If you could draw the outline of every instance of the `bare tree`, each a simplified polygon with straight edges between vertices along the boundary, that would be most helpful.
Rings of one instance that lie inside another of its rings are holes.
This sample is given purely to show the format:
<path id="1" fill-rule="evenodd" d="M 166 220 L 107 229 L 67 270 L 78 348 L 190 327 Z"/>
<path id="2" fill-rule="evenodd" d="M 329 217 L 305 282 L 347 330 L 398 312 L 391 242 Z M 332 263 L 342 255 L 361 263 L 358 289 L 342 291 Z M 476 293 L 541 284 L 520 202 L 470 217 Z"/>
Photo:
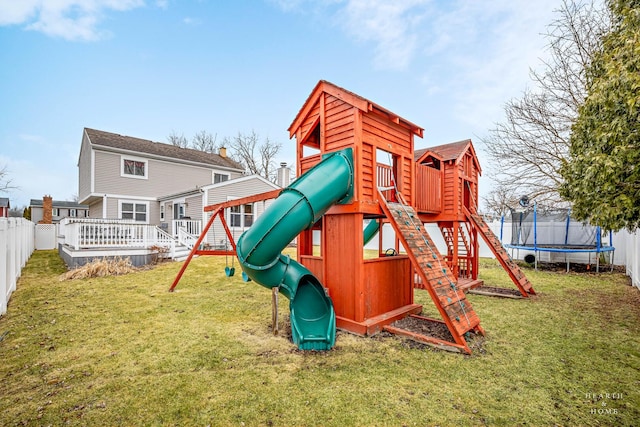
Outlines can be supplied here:
<path id="1" fill-rule="evenodd" d="M 188 147 L 189 143 L 186 137 L 182 134 L 179 135 L 174 131 L 173 130 L 167 138 L 168 142 L 174 146 L 176 146 L 182 148 L 186 148 Z"/>
<path id="2" fill-rule="evenodd" d="M 491 214 L 500 217 L 509 213 L 511 209 L 518 209 L 519 202 L 523 195 L 515 193 L 515 189 L 503 187 L 499 187 L 492 190 L 484 199 L 484 204 L 485 214 Z"/>
<path id="3" fill-rule="evenodd" d="M 275 158 L 280 151 L 281 147 L 282 147 L 280 143 L 273 143 L 267 137 L 259 147 L 260 161 L 260 166 L 262 171 L 261 175 L 275 183 L 278 177 L 277 176 Z"/>
<path id="4" fill-rule="evenodd" d="M 557 12 L 557 19 L 550 24 L 545 35 L 548 40 L 549 59 L 542 62 L 540 70 L 530 70 L 533 89 L 526 89 L 521 98 L 509 101 L 505 106 L 506 121 L 498 123 L 482 141 L 492 161 L 492 166 L 488 175 L 496 181 L 498 194 L 508 194 L 510 190 L 548 204 L 561 202 L 558 190 L 563 180 L 559 173 L 560 168 L 568 157 L 570 130 L 578 115 L 578 107 L 585 101 L 587 84 L 586 70 L 595 52 L 600 49 L 602 36 L 611 28 L 611 19 L 608 9 L 599 1 L 564 0 Z"/>
<path id="5" fill-rule="evenodd" d="M 20 218 L 18 217 L 23 217 L 24 213 L 25 207 L 17 207 L 9 209 L 8 216 L 11 217 L 15 217 Z"/>
<path id="6" fill-rule="evenodd" d="M 11 190 L 17 189 L 17 187 L 12 184 L 12 179 L 9 178 L 9 172 L 6 165 L 0 167 L 0 192 L 2 193 L 6 193 L 10 191 Z"/>
<path id="7" fill-rule="evenodd" d="M 255 131 L 251 131 L 251 133 L 246 135 L 239 132 L 237 136 L 233 138 L 225 138 L 222 144 L 230 149 L 232 157 L 243 165 L 249 174 L 257 174 L 273 182 L 275 179 L 275 173 L 276 169 L 275 158 L 282 147 L 281 143 L 272 142 L 268 138 L 261 142 L 259 136 Z"/>
<path id="8" fill-rule="evenodd" d="M 216 143 L 217 135 L 214 135 L 204 130 L 196 133 L 192 140 L 191 147 L 197 150 L 203 151 L 209 153 L 214 153 L 219 148 Z"/>

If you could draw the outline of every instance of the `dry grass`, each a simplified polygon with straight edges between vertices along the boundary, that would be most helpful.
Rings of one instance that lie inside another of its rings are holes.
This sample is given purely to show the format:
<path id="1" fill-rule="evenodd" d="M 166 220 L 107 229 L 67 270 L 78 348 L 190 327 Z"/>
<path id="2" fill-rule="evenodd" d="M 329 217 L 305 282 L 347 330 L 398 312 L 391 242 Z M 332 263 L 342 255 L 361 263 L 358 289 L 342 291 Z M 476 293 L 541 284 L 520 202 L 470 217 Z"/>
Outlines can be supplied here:
<path id="1" fill-rule="evenodd" d="M 417 425 L 470 426 L 484 425 L 581 426 L 636 425 L 640 415 L 640 342 L 640 297 L 621 274 L 571 274 L 527 271 L 540 296 L 533 300 L 509 300 L 469 295 L 488 335 L 475 343 L 475 354 L 468 356 L 437 351 L 385 334 L 368 339 L 339 332 L 334 350 L 320 353 L 300 353 L 285 336 L 271 335 L 271 292 L 255 284 L 224 276 L 224 258 L 201 257 L 193 261 L 174 294 L 167 291 L 181 264 L 168 263 L 122 276 L 58 281 L 65 268 L 55 252 L 36 252 L 25 269 L 6 315 L 0 319 L 0 390 L 1 425 L 123 425 L 310 426 Z M 509 286 L 507 275 L 492 261 L 482 261 L 482 276 L 492 286 Z M 281 329 L 287 329 L 287 299 L 280 298 Z M 434 309 L 424 291 L 416 291 L 416 298 L 424 303 L 426 312 Z"/>
<path id="2" fill-rule="evenodd" d="M 61 275 L 59 280 L 63 281 L 64 280 L 85 279 L 98 277 L 113 276 L 128 274 L 137 271 L 138 269 L 132 265 L 130 258 L 126 257 L 115 257 L 117 258 L 105 259 L 95 259 L 84 265 L 71 270 Z"/>

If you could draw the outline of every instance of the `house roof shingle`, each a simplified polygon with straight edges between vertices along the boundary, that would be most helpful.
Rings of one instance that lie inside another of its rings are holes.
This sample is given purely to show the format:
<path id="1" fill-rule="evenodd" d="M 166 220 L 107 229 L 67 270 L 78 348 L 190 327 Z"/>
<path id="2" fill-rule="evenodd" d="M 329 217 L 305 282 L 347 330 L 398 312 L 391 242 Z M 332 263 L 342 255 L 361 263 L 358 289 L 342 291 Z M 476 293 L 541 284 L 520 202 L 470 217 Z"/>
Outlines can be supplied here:
<path id="1" fill-rule="evenodd" d="M 68 208 L 85 209 L 89 209 L 89 206 L 84 204 L 80 204 L 76 202 L 68 201 L 60 201 L 52 200 L 52 207 L 57 208 Z M 30 199 L 30 206 L 40 207 L 43 206 L 43 199 Z"/>
<path id="2" fill-rule="evenodd" d="M 427 148 L 414 151 L 414 160 L 417 161 L 423 156 L 425 152 L 429 151 L 433 152 L 442 158 L 443 161 L 453 160 L 458 159 L 461 154 L 466 150 L 467 146 L 471 143 L 470 139 L 460 141 Z"/>
<path id="3" fill-rule="evenodd" d="M 323 92 L 328 93 L 347 103 L 364 111 L 371 112 L 375 112 L 393 121 L 397 124 L 408 129 L 417 136 L 422 137 L 424 129 L 403 118 L 379 105 L 361 96 L 350 91 L 325 80 L 320 80 L 309 95 L 288 129 L 291 139 L 300 125 L 301 126 L 306 116 L 310 111 L 311 107 L 316 103 L 319 96 Z"/>
<path id="4" fill-rule="evenodd" d="M 168 144 L 127 136 L 112 133 L 89 128 L 84 128 L 85 131 L 92 145 L 102 146 L 120 150 L 124 150 L 142 153 L 149 155 L 170 158 L 226 168 L 236 169 L 242 171 L 243 167 L 238 163 L 227 157 L 223 157 L 218 154 L 208 153 L 198 150 L 187 148 L 181 148 Z"/>
<path id="5" fill-rule="evenodd" d="M 9 198 L 0 197 L 0 207 L 9 208 L 10 204 Z"/>

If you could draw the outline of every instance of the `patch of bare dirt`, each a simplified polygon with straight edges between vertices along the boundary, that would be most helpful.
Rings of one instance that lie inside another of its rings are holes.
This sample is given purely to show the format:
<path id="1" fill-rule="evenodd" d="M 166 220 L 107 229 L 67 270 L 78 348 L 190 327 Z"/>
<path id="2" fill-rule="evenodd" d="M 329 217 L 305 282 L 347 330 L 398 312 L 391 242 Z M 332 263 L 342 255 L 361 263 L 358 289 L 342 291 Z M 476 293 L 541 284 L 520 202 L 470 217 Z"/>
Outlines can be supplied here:
<path id="1" fill-rule="evenodd" d="M 497 296 L 520 297 L 522 297 L 522 295 L 518 289 L 487 286 L 482 286 L 477 288 L 476 288 L 469 291 L 470 293 L 485 294 L 487 293 L 494 294 Z"/>
<path id="2" fill-rule="evenodd" d="M 567 271 L 567 266 L 566 262 L 541 262 L 539 261 L 537 266 L 538 270 L 546 271 L 565 272 Z M 573 263 L 569 263 L 569 272 L 578 273 L 596 273 L 596 266 L 595 262 L 591 264 Z M 612 271 L 616 273 L 625 273 L 625 266 L 619 266 L 615 265 L 613 266 L 605 264 L 601 264 L 599 267 L 599 273 L 606 273 Z M 529 268 L 533 268 L 533 264 L 525 264 Z"/>
<path id="3" fill-rule="evenodd" d="M 440 322 L 428 320 L 411 316 L 408 316 L 391 324 L 391 326 L 418 334 L 423 335 L 450 342 L 455 342 L 453 337 L 445 324 Z"/>

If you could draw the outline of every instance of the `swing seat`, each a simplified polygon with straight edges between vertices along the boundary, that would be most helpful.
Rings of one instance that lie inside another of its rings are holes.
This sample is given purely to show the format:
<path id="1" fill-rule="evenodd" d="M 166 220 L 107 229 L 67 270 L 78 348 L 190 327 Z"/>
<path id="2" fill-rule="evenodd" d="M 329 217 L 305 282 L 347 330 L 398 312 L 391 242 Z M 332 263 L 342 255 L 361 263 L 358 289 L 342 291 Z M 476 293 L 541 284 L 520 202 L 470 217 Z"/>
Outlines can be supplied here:
<path id="1" fill-rule="evenodd" d="M 242 274 L 242 278 L 244 282 L 249 282 L 253 280 L 243 271 Z"/>
<path id="2" fill-rule="evenodd" d="M 227 266 L 225 268 L 225 273 L 227 277 L 231 277 L 234 276 L 235 271 L 235 267 L 231 267 Z"/>

